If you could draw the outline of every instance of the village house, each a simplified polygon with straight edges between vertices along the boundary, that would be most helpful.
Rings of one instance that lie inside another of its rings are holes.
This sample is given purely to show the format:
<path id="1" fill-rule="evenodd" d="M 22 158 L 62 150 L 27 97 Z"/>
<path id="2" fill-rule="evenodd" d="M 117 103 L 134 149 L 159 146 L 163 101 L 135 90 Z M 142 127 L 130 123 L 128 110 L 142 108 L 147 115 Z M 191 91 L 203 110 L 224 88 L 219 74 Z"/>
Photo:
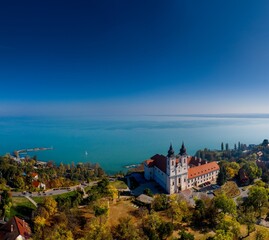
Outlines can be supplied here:
<path id="1" fill-rule="evenodd" d="M 21 219 L 15 216 L 2 226 L 0 228 L 0 239 L 3 240 L 25 240 L 30 238 L 31 234 L 31 229 L 28 224 L 28 223 Z"/>
<path id="2" fill-rule="evenodd" d="M 157 154 L 152 157 L 144 162 L 144 177 L 148 180 L 154 180 L 170 194 L 176 193 L 190 188 L 195 187 L 207 182 L 211 182 L 215 181 L 218 175 L 219 171 L 219 165 L 215 162 L 208 162 L 199 158 L 187 155 L 186 149 L 183 143 L 181 148 L 179 154 L 175 155 L 172 145 L 171 143 L 167 156 Z"/>

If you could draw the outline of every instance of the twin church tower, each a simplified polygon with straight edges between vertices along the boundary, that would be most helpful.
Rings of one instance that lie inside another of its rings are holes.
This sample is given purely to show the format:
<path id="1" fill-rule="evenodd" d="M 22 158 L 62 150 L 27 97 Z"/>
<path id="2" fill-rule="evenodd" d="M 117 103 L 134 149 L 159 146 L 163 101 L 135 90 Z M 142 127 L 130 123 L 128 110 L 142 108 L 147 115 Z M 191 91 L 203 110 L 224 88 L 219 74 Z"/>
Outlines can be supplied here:
<path id="1" fill-rule="evenodd" d="M 205 182 L 210 181 L 208 182 L 215 181 L 219 170 L 219 166 L 216 162 L 212 162 L 208 163 L 206 161 L 196 157 L 188 156 L 184 143 L 182 143 L 179 154 L 175 154 L 171 143 L 170 145 L 167 156 L 157 154 L 152 157 L 144 162 L 144 175 L 147 180 L 153 180 L 163 187 L 167 193 L 171 194 L 197 186 Z"/>

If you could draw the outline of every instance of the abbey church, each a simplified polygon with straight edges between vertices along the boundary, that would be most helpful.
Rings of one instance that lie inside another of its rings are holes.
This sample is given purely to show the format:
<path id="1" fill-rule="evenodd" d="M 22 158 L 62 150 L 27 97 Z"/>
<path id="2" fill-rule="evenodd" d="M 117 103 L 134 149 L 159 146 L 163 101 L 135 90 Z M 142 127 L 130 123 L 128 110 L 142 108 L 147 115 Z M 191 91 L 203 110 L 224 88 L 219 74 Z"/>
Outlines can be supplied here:
<path id="1" fill-rule="evenodd" d="M 208 162 L 199 158 L 187 155 L 186 149 L 183 143 L 178 154 L 175 154 L 171 143 L 167 156 L 157 154 L 152 157 L 144 162 L 144 175 L 147 180 L 153 180 L 163 187 L 167 192 L 167 193 L 171 194 L 194 187 L 207 182 L 211 182 L 215 181 L 218 175 L 219 171 L 219 165 L 215 162 Z"/>

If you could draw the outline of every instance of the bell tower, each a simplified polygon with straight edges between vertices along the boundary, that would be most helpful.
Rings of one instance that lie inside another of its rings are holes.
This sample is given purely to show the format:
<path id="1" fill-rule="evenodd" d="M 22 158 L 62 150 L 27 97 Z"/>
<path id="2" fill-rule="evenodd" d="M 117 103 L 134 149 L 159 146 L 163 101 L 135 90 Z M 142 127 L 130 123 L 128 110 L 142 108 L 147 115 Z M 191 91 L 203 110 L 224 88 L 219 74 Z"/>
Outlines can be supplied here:
<path id="1" fill-rule="evenodd" d="M 187 189 L 188 182 L 187 184 L 188 178 L 188 157 L 187 152 L 183 141 L 181 148 L 180 147 L 179 157 L 179 161 L 181 170 L 180 179 L 181 190 L 183 190 Z"/>
<path id="2" fill-rule="evenodd" d="M 172 143 L 170 143 L 170 146 L 168 151 L 166 164 L 167 170 L 167 174 L 170 176 L 175 174 L 176 160 L 176 156 L 175 158 L 174 151 L 172 145 Z"/>

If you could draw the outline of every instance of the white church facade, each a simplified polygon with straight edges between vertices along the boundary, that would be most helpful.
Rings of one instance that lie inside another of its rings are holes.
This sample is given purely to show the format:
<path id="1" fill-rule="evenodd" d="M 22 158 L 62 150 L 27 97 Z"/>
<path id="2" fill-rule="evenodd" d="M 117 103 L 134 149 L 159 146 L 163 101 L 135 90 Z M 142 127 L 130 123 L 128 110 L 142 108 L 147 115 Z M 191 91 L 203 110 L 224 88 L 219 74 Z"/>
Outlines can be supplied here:
<path id="1" fill-rule="evenodd" d="M 147 180 L 154 180 L 170 194 L 176 193 L 190 188 L 198 186 L 204 183 L 209 182 L 215 181 L 218 175 L 219 171 L 219 165 L 215 162 L 211 162 L 207 163 L 206 161 L 196 157 L 188 156 L 186 152 L 186 149 L 183 143 L 181 148 L 179 154 L 175 155 L 172 145 L 170 145 L 167 156 L 157 154 L 152 157 L 144 162 L 144 175 Z"/>

